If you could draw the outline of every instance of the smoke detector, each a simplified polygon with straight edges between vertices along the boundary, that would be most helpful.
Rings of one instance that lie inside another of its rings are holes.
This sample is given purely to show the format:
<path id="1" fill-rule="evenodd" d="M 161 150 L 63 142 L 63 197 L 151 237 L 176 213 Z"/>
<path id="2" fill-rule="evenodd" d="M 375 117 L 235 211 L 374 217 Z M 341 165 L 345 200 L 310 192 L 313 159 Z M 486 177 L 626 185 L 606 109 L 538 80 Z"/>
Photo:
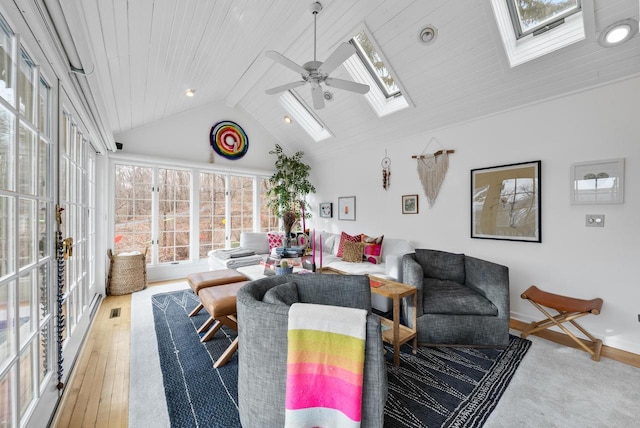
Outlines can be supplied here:
<path id="1" fill-rule="evenodd" d="M 333 99 L 333 94 L 331 92 L 327 91 L 326 90 L 323 94 L 324 99 L 327 101 L 332 101 Z"/>

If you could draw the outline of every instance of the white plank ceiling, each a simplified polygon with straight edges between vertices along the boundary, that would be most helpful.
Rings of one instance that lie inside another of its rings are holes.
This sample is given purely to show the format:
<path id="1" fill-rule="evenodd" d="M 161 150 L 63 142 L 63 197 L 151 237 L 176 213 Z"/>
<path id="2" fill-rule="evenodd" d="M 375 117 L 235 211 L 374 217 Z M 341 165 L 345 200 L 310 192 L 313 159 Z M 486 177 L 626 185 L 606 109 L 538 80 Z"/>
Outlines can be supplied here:
<path id="1" fill-rule="evenodd" d="M 286 113 L 275 96 L 265 95 L 265 89 L 299 79 L 296 74 L 263 56 L 265 50 L 276 50 L 300 65 L 313 58 L 313 20 L 309 0 L 84 0 L 80 4 L 89 34 L 74 34 L 74 37 L 86 37 L 94 56 L 95 78 L 90 79 L 92 90 L 101 95 L 111 131 L 117 134 L 214 101 L 245 110 L 279 141 L 292 150 L 303 150 L 312 157 L 347 148 L 365 147 L 372 140 L 399 141 L 405 136 L 421 133 L 635 75 L 640 74 L 640 36 L 618 47 L 605 49 L 597 43 L 598 34 L 611 23 L 626 18 L 638 18 L 639 0 L 583 0 L 589 11 L 586 40 L 514 68 L 509 68 L 489 0 L 450 1 L 446 0 L 322 0 L 324 9 L 318 16 L 318 59 L 323 61 L 338 44 L 351 38 L 360 24 L 365 23 L 416 106 L 379 119 L 362 96 L 334 89 L 334 100 L 316 112 L 336 137 L 316 144 L 298 125 L 284 125 L 283 117 Z M 425 46 L 418 41 L 418 31 L 429 23 L 438 28 L 438 37 L 435 43 Z M 310 103 L 309 88 L 303 87 L 297 92 Z M 333 76 L 351 79 L 340 66 Z M 197 91 L 191 100 L 183 95 L 189 87 Z"/>

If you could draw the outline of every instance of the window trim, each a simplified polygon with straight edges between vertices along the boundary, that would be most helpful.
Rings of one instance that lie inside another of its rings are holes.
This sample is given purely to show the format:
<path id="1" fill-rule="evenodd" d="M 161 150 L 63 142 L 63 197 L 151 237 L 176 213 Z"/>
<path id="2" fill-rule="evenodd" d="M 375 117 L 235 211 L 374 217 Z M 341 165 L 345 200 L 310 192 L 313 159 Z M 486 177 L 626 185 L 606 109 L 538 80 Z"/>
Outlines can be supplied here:
<path id="1" fill-rule="evenodd" d="M 525 31 L 523 31 L 517 7 L 515 3 L 516 0 L 507 0 L 507 5 L 511 19 L 514 33 L 517 40 L 530 35 L 537 36 L 556 27 L 565 23 L 565 19 L 572 15 L 582 12 L 582 4 L 581 0 L 576 0 L 577 4 L 577 7 L 554 17 L 548 18 L 537 25 Z"/>
<path id="2" fill-rule="evenodd" d="M 355 35 L 361 32 L 364 32 L 380 57 L 388 71 L 393 77 L 396 85 L 400 90 L 400 95 L 388 98 L 380 88 L 376 77 L 372 76 L 372 72 L 363 62 L 358 54 L 350 56 L 343 64 L 346 70 L 353 80 L 359 83 L 369 85 L 370 89 L 364 96 L 367 101 L 378 117 L 383 117 L 409 107 L 415 107 L 406 90 L 399 79 L 397 74 L 384 54 L 370 31 L 363 21 L 349 33 Z"/>
<path id="3" fill-rule="evenodd" d="M 531 34 L 520 39 L 516 39 L 507 2 L 503 0 L 489 0 L 495 17 L 498 31 L 503 44 L 510 68 L 512 68 L 578 42 L 585 40 L 587 27 L 592 28 L 594 24 L 588 18 L 593 16 L 590 0 L 581 0 L 582 7 L 581 11 L 566 17 L 564 24 L 549 30 L 535 37 Z"/>
<path id="4" fill-rule="evenodd" d="M 312 110 L 308 107 L 297 93 L 293 90 L 287 90 L 277 99 L 285 109 L 306 132 L 317 142 L 333 137 L 334 135 L 331 131 Z"/>

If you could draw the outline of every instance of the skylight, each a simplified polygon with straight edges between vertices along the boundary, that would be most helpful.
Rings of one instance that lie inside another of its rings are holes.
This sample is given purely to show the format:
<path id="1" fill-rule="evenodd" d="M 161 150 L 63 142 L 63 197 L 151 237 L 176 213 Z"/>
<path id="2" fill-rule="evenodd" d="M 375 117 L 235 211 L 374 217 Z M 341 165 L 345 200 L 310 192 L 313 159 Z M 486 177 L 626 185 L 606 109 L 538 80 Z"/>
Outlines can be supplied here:
<path id="1" fill-rule="evenodd" d="M 356 52 L 375 80 L 379 87 L 384 93 L 387 98 L 402 94 L 400 90 L 396 84 L 395 80 L 391 74 L 375 48 L 364 31 L 360 31 L 351 41 L 356 48 Z"/>
<path id="2" fill-rule="evenodd" d="M 379 117 L 385 116 L 413 105 L 407 95 L 392 69 L 388 60 L 386 60 L 370 32 L 362 24 L 350 42 L 355 46 L 357 55 L 353 55 L 342 64 L 354 81 L 370 86 L 370 91 L 364 96 Z"/>
<path id="3" fill-rule="evenodd" d="M 279 101 L 284 108 L 303 129 L 317 142 L 324 140 L 333 136 L 330 130 L 323 124 L 318 116 L 310 110 L 294 91 L 288 90 L 279 97 Z"/>
<path id="4" fill-rule="evenodd" d="M 585 39 L 584 11 L 580 0 L 569 1 L 565 0 L 490 0 L 503 44 L 511 67 L 519 65 Z"/>
<path id="5" fill-rule="evenodd" d="M 515 33 L 518 39 L 530 34 L 537 35 L 563 24 L 565 18 L 581 10 L 581 4 L 580 0 L 508 0 L 508 5 Z"/>

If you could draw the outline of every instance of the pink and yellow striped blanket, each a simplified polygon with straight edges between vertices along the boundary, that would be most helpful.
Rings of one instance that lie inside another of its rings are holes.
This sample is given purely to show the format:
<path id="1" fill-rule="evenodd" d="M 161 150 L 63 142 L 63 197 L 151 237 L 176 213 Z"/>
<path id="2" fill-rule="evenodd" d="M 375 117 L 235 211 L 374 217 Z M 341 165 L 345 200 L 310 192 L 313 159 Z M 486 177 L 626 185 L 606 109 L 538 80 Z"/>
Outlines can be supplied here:
<path id="1" fill-rule="evenodd" d="M 333 306 L 299 303 L 295 303 L 290 308 L 288 322 L 288 348 L 285 427 L 360 427 L 367 310 Z"/>

